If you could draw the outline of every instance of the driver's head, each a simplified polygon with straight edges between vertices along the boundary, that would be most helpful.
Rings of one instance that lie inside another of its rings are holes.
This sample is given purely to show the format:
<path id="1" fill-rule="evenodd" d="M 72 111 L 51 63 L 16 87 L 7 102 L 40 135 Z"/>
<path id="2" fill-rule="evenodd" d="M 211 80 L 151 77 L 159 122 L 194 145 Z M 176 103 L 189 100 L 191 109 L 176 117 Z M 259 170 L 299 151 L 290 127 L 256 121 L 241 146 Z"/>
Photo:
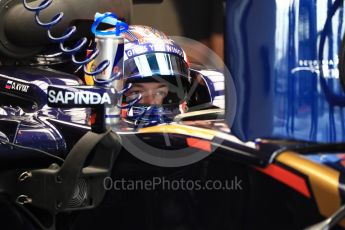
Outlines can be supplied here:
<path id="1" fill-rule="evenodd" d="M 125 48 L 124 76 L 126 85 L 132 85 L 124 94 L 123 103 L 128 104 L 136 100 L 136 103 L 126 111 L 126 120 L 133 120 L 137 123 L 144 121 L 152 124 L 166 122 L 173 119 L 174 116 L 184 111 L 183 105 L 186 105 L 187 91 L 189 84 L 189 69 L 186 58 L 185 52 L 177 44 L 162 33 L 152 28 L 144 26 L 130 26 L 129 30 L 125 34 L 126 41 Z M 142 99 L 138 100 L 139 96 Z"/>
<path id="2" fill-rule="evenodd" d="M 127 122 L 128 121 L 134 122 L 135 124 L 150 125 L 172 121 L 175 115 L 185 112 L 186 107 L 187 89 L 189 84 L 185 77 L 170 75 L 165 76 L 157 75 L 156 76 L 126 80 L 126 85 L 131 84 L 131 87 L 123 94 L 123 104 L 130 104 L 134 101 L 136 101 L 131 107 L 124 111 Z"/>

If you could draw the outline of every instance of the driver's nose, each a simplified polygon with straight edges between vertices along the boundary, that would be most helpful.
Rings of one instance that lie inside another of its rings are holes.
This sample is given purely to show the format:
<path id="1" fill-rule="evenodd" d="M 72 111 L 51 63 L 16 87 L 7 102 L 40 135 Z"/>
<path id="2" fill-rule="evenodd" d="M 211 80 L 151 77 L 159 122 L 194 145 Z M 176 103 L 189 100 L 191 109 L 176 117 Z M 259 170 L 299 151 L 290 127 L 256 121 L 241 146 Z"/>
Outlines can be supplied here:
<path id="1" fill-rule="evenodd" d="M 141 98 L 140 103 L 145 104 L 150 104 L 148 105 L 156 104 L 154 95 L 151 93 L 145 93 L 143 94 L 142 95 L 142 100 Z"/>

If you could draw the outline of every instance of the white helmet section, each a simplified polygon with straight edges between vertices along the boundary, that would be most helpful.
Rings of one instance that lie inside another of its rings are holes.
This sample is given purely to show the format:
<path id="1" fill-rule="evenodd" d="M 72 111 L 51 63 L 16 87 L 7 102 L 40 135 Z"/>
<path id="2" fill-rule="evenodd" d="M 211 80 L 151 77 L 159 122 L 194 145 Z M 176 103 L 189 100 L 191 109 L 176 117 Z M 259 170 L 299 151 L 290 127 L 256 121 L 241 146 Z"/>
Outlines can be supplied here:
<path id="1" fill-rule="evenodd" d="M 162 32 L 155 29 L 151 27 L 138 25 L 133 25 L 129 27 L 127 32 L 123 33 L 125 40 L 125 48 L 124 61 L 125 61 L 133 57 L 154 52 L 161 52 L 173 54 L 177 55 L 183 58 L 186 63 L 188 63 L 186 54 L 183 49 L 172 40 L 168 37 Z"/>

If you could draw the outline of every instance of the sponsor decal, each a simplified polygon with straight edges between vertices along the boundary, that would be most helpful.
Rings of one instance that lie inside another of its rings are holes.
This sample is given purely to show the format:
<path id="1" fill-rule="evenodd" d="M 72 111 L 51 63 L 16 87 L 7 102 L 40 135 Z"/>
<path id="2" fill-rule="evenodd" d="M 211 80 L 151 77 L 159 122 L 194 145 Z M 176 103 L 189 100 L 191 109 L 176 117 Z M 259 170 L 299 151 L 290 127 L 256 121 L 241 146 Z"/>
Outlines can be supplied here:
<path id="1" fill-rule="evenodd" d="M 168 52 L 174 54 L 176 54 L 182 57 L 184 57 L 184 55 L 183 50 L 176 46 L 162 43 L 158 43 L 156 44 L 146 44 L 133 46 L 133 48 L 127 48 L 125 52 L 127 57 L 130 58 L 144 53 L 151 52 L 159 52 L 157 51 Z"/>
<path id="2" fill-rule="evenodd" d="M 9 80 L 8 80 L 5 86 L 6 89 L 19 91 L 22 92 L 27 92 L 30 86 L 25 84 L 20 83 Z"/>
<path id="3" fill-rule="evenodd" d="M 61 104 L 66 105 L 70 104 L 79 105 L 90 105 L 107 104 L 111 104 L 111 100 L 109 94 L 107 93 L 101 94 L 93 92 L 81 91 L 71 92 L 73 91 L 61 91 L 49 90 L 48 95 L 48 102 L 54 104 Z"/>

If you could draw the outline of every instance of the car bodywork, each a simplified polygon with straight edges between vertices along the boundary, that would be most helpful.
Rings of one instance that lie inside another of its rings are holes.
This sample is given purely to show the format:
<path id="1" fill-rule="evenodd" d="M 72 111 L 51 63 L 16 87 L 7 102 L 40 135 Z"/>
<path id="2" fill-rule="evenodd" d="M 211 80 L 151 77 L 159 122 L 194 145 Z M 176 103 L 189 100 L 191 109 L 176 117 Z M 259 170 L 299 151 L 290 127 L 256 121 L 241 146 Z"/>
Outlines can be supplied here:
<path id="1" fill-rule="evenodd" d="M 313 224 L 323 216 L 328 216 L 338 209 L 343 198 L 342 169 L 342 154 L 331 155 L 327 158 L 316 155 L 304 156 L 299 153 L 303 151 L 309 153 L 304 149 L 281 150 L 281 146 L 293 146 L 294 143 L 262 140 L 244 143 L 231 134 L 224 120 L 224 109 L 215 109 L 209 94 L 208 109 L 187 113 L 179 116 L 174 123 L 136 129 L 126 126 L 116 132 L 122 140 L 131 143 L 132 138 L 138 138 L 148 144 L 161 150 L 174 148 L 179 149 L 189 148 L 211 155 L 201 161 L 189 166 L 165 169 L 145 163 L 131 155 L 125 148 L 121 150 L 118 168 L 113 171 L 116 179 L 119 173 L 122 177 L 139 178 L 143 175 L 163 175 L 168 177 L 176 172 L 183 171 L 177 178 L 189 177 L 202 168 L 206 172 L 199 177 L 231 178 L 238 175 L 243 181 L 244 190 L 233 196 L 241 198 L 229 201 L 227 195 L 232 196 L 233 192 L 218 192 L 226 202 L 216 207 L 230 214 L 229 206 L 235 206 L 240 215 L 227 221 L 218 219 L 225 223 L 223 227 L 247 225 L 242 222 L 248 217 L 257 226 L 273 228 L 285 221 L 289 220 L 288 228 L 292 227 L 296 228 Z M 64 109 L 47 107 L 45 93 L 48 85 L 74 85 L 82 83 L 76 76 L 46 68 L 22 68 L 1 69 L 0 85 L 3 102 L 0 124 L 1 139 L 5 141 L 1 145 L 1 169 L 3 173 L 14 170 L 19 173 L 27 169 L 45 165 L 50 162 L 45 155 L 34 154 L 27 150 L 14 148 L 6 142 L 22 146 L 32 147 L 43 150 L 59 157 L 64 158 L 81 137 L 90 129 L 88 122 L 89 109 Z M 214 199 L 212 193 L 198 192 L 194 195 L 186 191 L 181 197 L 197 199 L 195 207 L 209 205 Z M 100 217 L 83 221 L 83 213 L 75 220 L 76 226 L 87 224 L 94 227 Z M 9 81 L 29 85 L 28 92 L 23 92 L 7 87 Z M 213 219 L 201 221 L 200 217 L 209 211 L 205 210 L 194 213 L 197 223 L 215 224 Z M 163 202 L 169 202 L 165 199 L 178 199 L 165 197 L 168 191 L 158 191 L 156 195 L 142 193 L 141 196 L 158 196 Z M 191 223 L 183 218 L 177 213 L 172 213 L 180 220 L 178 224 L 189 227 Z M 269 211 L 263 215 L 252 212 L 262 213 L 267 208 L 280 211 L 279 218 Z M 306 205 L 302 214 L 297 200 Z M 120 192 L 109 191 L 110 200 Z M 184 208 L 180 201 L 176 201 L 178 210 Z M 105 203 L 99 207 L 100 213 L 104 211 Z M 164 218 L 156 224 L 165 226 Z M 165 142 L 165 134 L 169 137 L 170 145 Z M 222 172 L 214 168 L 221 164 Z M 130 201 L 129 209 L 136 205 Z M 4 193 L 7 188 L 3 186 Z M 206 200 L 200 200 L 200 196 Z M 275 194 L 279 190 L 279 195 Z M 193 208 L 189 211 L 194 212 Z"/>

